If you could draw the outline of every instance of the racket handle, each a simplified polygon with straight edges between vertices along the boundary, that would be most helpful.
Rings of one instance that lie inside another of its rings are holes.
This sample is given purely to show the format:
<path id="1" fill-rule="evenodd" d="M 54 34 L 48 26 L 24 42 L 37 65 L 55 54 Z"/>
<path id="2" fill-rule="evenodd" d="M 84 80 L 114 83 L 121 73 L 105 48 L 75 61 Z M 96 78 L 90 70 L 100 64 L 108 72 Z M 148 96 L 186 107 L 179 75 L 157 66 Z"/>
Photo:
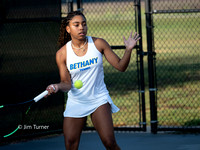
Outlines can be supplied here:
<path id="1" fill-rule="evenodd" d="M 48 91 L 46 90 L 40 94 L 33 99 L 36 103 L 37 102 L 47 95 L 48 93 Z"/>

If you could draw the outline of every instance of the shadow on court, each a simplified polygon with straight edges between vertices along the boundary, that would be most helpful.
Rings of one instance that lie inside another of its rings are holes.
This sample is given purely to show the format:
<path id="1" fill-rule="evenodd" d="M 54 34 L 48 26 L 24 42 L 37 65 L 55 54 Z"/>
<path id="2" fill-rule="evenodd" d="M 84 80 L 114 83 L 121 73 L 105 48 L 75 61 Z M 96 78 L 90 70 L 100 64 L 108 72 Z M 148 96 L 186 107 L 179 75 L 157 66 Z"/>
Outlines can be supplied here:
<path id="1" fill-rule="evenodd" d="M 146 133 L 133 133 L 135 132 L 129 133 L 123 133 L 117 132 L 115 133 L 117 141 L 120 146 L 122 150 L 200 150 L 200 134 L 174 134 L 160 133 L 156 134 Z M 34 149 L 41 150 L 65 150 L 64 142 L 64 138 L 63 135 L 57 135 L 57 136 L 39 139 L 30 141 L 17 143 L 3 146 L 0 146 L 0 150 L 36 150 Z M 102 144 L 97 133 L 95 132 L 84 132 L 81 137 L 80 146 L 79 145 L 79 150 L 105 150 L 105 149 Z"/>

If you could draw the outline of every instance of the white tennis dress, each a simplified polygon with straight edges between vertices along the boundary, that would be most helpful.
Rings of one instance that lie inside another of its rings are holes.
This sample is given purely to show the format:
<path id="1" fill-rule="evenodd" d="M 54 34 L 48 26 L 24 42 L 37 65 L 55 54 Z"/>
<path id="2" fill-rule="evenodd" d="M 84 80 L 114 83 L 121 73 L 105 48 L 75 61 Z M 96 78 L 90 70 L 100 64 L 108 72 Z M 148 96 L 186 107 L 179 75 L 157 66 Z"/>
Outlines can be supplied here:
<path id="1" fill-rule="evenodd" d="M 78 118 L 87 116 L 94 112 L 98 107 L 106 103 L 110 103 L 112 113 L 119 111 L 119 108 L 115 105 L 114 104 L 111 98 L 104 82 L 103 60 L 103 56 L 102 55 L 97 49 L 92 39 L 92 37 L 88 36 L 87 35 L 88 41 L 88 48 L 87 53 L 83 56 L 77 56 L 74 52 L 71 45 L 71 41 L 70 40 L 67 44 L 67 67 L 70 73 L 71 77 L 72 86 L 69 92 L 68 93 L 68 97 L 65 111 L 64 112 L 64 117 L 71 117 Z M 83 83 L 83 87 L 79 89 L 74 88 L 74 82 L 77 80 L 81 80 Z"/>

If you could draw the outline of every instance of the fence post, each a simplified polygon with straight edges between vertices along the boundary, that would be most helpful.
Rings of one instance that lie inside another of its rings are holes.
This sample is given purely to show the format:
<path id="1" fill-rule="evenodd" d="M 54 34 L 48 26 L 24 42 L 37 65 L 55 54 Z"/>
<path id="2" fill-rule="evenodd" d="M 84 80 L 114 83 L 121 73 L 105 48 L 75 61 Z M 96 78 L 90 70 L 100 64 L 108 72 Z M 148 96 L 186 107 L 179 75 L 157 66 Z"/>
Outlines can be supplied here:
<path id="1" fill-rule="evenodd" d="M 72 12 L 73 10 L 73 0 L 67 0 L 68 6 L 68 12 Z"/>
<path id="2" fill-rule="evenodd" d="M 147 38 L 147 42 L 148 60 L 148 69 L 149 87 L 150 104 L 150 108 L 151 124 L 151 132 L 155 134 L 156 132 L 157 134 L 157 107 L 155 94 L 156 90 L 155 83 L 155 77 L 154 60 L 155 52 L 152 50 L 154 50 L 153 43 L 154 45 L 153 38 L 153 28 L 152 11 L 152 0 L 146 0 L 145 2 L 145 6 L 146 24 Z"/>
<path id="3" fill-rule="evenodd" d="M 141 12 L 141 4 L 140 0 L 135 0 L 136 11 L 136 15 L 135 17 L 137 22 L 136 25 L 136 31 L 138 27 L 138 34 L 140 35 L 141 39 L 139 41 L 139 50 L 137 52 L 138 57 L 137 55 L 138 58 L 139 56 L 139 62 L 140 64 L 139 69 L 140 67 L 139 72 L 139 84 L 138 82 L 139 86 L 139 93 L 141 97 L 142 103 L 142 120 L 141 124 L 143 125 L 143 131 L 146 131 L 146 116 L 145 99 L 145 90 L 144 73 L 144 65 L 143 61 L 144 55 L 142 43 L 142 29 Z"/>
<path id="4" fill-rule="evenodd" d="M 82 4 L 82 0 L 77 0 L 77 10 L 82 11 L 83 11 Z"/>

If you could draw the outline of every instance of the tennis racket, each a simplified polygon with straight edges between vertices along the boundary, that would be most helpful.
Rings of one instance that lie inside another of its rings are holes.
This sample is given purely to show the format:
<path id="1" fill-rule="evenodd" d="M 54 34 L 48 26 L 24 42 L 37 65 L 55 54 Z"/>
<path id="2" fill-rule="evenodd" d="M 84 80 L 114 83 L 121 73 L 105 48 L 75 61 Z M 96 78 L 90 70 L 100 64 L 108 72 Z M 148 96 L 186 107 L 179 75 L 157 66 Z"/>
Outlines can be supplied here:
<path id="1" fill-rule="evenodd" d="M 8 116 L 8 114 L 12 116 L 11 117 L 9 117 L 13 119 L 5 118 L 1 119 L 2 120 L 4 119 L 5 121 L 6 122 L 2 122 L 3 126 L 6 126 L 8 129 L 10 125 L 12 129 L 13 127 L 13 123 L 16 124 L 15 128 L 10 130 L 11 131 L 5 134 L 4 132 L 6 131 L 0 131 L 4 135 L 0 135 L 0 139 L 5 138 L 10 136 L 17 132 L 19 130 L 23 123 L 23 121 L 25 117 L 28 113 L 32 105 L 40 100 L 48 94 L 48 91 L 46 90 L 40 94 L 34 98 L 32 99 L 27 101 L 14 104 L 1 105 L 0 108 L 0 112 L 3 118 L 4 117 Z M 21 123 L 20 121 L 21 119 Z"/>

